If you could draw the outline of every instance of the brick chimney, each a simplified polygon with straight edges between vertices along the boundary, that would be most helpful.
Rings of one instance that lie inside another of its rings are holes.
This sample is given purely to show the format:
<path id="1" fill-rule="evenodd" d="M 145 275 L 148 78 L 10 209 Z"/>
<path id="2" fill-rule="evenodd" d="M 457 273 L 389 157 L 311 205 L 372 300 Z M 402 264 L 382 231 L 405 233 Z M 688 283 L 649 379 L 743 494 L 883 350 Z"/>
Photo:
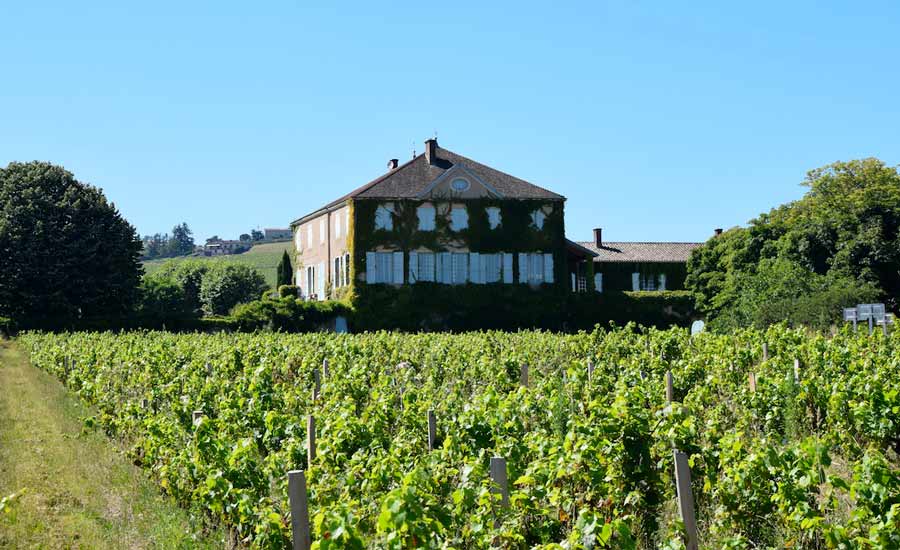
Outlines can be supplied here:
<path id="1" fill-rule="evenodd" d="M 387 166 L 389 170 L 390 171 L 394 170 L 398 168 L 398 159 L 390 159 Z"/>
<path id="2" fill-rule="evenodd" d="M 597 248 L 602 248 L 602 228 L 596 228 L 593 230 L 594 236 L 594 241 Z"/>
<path id="3" fill-rule="evenodd" d="M 716 228 L 714 231 L 715 236 L 719 236 L 723 233 L 723 229 L 721 228 Z"/>
<path id="4" fill-rule="evenodd" d="M 436 164 L 437 158 L 436 152 L 438 145 L 436 139 L 429 139 L 425 141 L 425 157 L 428 164 L 432 165 Z"/>

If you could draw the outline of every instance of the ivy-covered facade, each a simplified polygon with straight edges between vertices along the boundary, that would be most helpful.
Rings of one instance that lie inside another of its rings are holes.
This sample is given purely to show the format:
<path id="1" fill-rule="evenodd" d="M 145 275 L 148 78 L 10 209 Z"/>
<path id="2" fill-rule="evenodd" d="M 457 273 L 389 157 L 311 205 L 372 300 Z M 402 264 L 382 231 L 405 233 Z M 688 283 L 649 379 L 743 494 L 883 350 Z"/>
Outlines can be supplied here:
<path id="1" fill-rule="evenodd" d="M 427 140 L 424 152 L 402 166 L 392 159 L 385 175 L 291 224 L 297 252 L 295 282 L 304 298 L 320 300 L 338 298 L 360 299 L 371 286 L 386 289 L 409 285 L 434 285 L 436 293 L 448 285 L 519 285 L 533 292 L 564 292 L 568 290 L 569 269 L 564 228 L 564 197 L 437 146 L 436 140 Z"/>

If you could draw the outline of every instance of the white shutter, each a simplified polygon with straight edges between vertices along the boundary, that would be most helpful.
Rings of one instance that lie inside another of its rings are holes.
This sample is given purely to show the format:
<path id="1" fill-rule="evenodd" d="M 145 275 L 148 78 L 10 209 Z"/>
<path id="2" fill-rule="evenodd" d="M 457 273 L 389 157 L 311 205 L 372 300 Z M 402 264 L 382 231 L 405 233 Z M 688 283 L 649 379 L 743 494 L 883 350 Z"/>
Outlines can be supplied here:
<path id="1" fill-rule="evenodd" d="M 441 282 L 445 284 L 452 284 L 452 255 L 448 252 L 443 252 L 439 254 L 441 266 L 439 273 Z"/>
<path id="2" fill-rule="evenodd" d="M 576 275 L 575 273 L 571 273 L 571 288 L 572 292 L 576 292 L 577 291 L 576 282 Z"/>
<path id="3" fill-rule="evenodd" d="M 398 252 L 393 252 L 393 282 L 396 284 L 403 284 L 404 280 L 404 255 L 402 251 Z"/>
<path id="4" fill-rule="evenodd" d="M 325 299 L 325 267 L 324 263 L 317 264 L 315 269 L 316 271 L 315 275 L 317 288 L 316 293 L 320 301 Z"/>
<path id="5" fill-rule="evenodd" d="M 503 283 L 513 283 L 513 254 L 509 253 L 503 253 Z"/>
<path id="6" fill-rule="evenodd" d="M 640 290 L 640 275 L 637 271 L 632 274 L 632 291 L 636 291 Z"/>
<path id="7" fill-rule="evenodd" d="M 470 253 L 469 258 L 469 280 L 473 283 L 480 284 L 478 283 L 483 283 L 483 279 L 481 279 L 481 257 L 479 253 Z"/>
<path id="8" fill-rule="evenodd" d="M 594 280 L 595 288 L 596 292 L 603 293 L 603 273 L 596 273 L 594 276 Z"/>
<path id="9" fill-rule="evenodd" d="M 376 256 L 374 252 L 366 252 L 366 283 L 371 284 L 377 283 L 376 266 L 377 261 Z"/>
<path id="10" fill-rule="evenodd" d="M 409 283 L 414 284 L 418 279 L 418 254 L 415 252 L 409 252 Z"/>
<path id="11" fill-rule="evenodd" d="M 435 282 L 440 283 L 444 283 L 443 273 L 444 253 L 435 253 Z"/>
<path id="12" fill-rule="evenodd" d="M 432 252 L 418 253 L 417 279 L 420 281 L 434 282 L 436 281 L 435 274 L 435 261 L 438 256 Z"/>
<path id="13" fill-rule="evenodd" d="M 664 291 L 666 290 L 666 276 L 664 273 L 659 275 L 659 290 Z"/>
<path id="14" fill-rule="evenodd" d="M 544 271 L 544 282 L 553 284 L 555 282 L 554 275 L 554 261 L 552 253 L 546 253 L 543 255 Z"/>
<path id="15" fill-rule="evenodd" d="M 527 283 L 529 274 L 529 255 L 524 253 L 518 253 L 519 271 L 519 283 Z"/>

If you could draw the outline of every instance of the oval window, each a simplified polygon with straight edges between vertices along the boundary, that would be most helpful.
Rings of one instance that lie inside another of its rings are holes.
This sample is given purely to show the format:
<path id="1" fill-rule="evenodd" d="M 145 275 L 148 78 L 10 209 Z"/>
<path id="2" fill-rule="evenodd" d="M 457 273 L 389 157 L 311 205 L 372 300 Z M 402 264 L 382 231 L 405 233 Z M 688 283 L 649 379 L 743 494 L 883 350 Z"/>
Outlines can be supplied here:
<path id="1" fill-rule="evenodd" d="M 470 184 L 467 180 L 460 178 L 452 180 L 451 185 L 454 191 L 461 192 L 468 190 L 470 186 Z"/>

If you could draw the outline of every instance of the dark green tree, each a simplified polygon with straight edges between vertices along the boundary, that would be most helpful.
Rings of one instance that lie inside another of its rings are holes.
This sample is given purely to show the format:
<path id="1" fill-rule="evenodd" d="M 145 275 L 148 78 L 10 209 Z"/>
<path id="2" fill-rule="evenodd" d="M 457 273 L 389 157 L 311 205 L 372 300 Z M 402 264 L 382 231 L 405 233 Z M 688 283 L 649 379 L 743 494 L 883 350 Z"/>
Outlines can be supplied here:
<path id="1" fill-rule="evenodd" d="M 290 258 L 286 250 L 285 250 L 281 259 L 277 267 L 277 281 L 276 288 L 285 285 L 292 285 L 292 280 L 293 270 Z"/>
<path id="2" fill-rule="evenodd" d="M 168 252 L 167 256 L 172 257 L 189 255 L 193 253 L 195 245 L 192 233 L 187 224 L 183 223 L 175 226 L 172 230 L 172 236 L 168 242 Z"/>
<path id="3" fill-rule="evenodd" d="M 254 230 L 251 230 L 251 237 L 253 241 L 259 241 L 264 239 L 264 233 L 256 229 L 252 229 Z"/>
<path id="4" fill-rule="evenodd" d="M 0 316 L 12 317 L 22 327 L 53 328 L 73 326 L 81 320 L 102 319 L 110 321 L 127 315 L 133 307 L 142 270 L 138 260 L 143 246 L 134 229 L 107 200 L 100 189 L 82 183 L 62 167 L 43 162 L 13 163 L 0 170 L 0 303 Z"/>

